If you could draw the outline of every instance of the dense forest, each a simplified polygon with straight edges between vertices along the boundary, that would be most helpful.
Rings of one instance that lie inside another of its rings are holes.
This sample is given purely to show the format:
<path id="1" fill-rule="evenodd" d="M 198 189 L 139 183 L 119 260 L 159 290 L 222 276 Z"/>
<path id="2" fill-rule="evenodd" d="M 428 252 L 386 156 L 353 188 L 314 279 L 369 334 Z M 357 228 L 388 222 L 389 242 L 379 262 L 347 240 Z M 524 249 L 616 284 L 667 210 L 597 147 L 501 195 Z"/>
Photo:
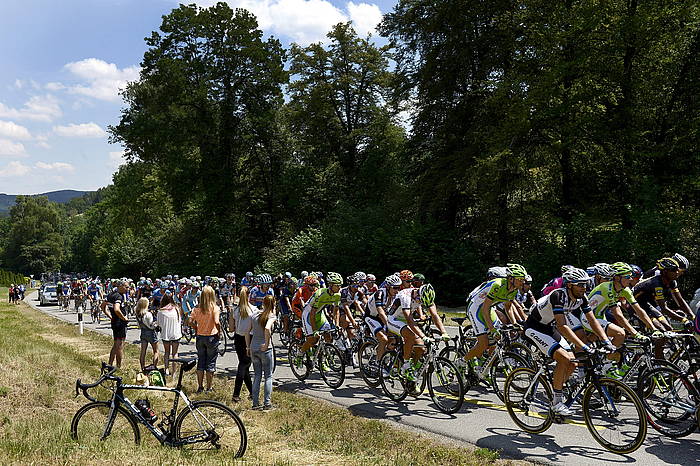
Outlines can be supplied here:
<path id="1" fill-rule="evenodd" d="M 110 129 L 111 141 L 124 145 L 129 162 L 120 168 L 109 187 L 63 208 L 42 199 L 20 198 L 8 218 L 0 222 L 1 267 L 29 274 L 59 268 L 117 276 L 159 275 L 167 273 L 220 275 L 229 271 L 337 270 L 346 275 L 360 269 L 382 275 L 407 267 L 425 274 L 449 301 L 456 302 L 482 278 L 486 267 L 512 260 L 525 264 L 538 285 L 555 275 L 563 262 L 585 267 L 595 262 L 625 260 L 647 268 L 659 257 L 681 251 L 694 264 L 681 285 L 686 291 L 700 286 L 700 3 L 689 0 L 542 1 L 400 0 L 378 27 L 383 40 L 358 36 L 350 24 L 336 24 L 323 43 L 285 48 L 274 38 L 265 38 L 252 13 L 220 3 L 211 7 L 181 6 L 164 17 L 160 29 L 149 37 L 139 80 L 125 88 L 120 122 Z"/>

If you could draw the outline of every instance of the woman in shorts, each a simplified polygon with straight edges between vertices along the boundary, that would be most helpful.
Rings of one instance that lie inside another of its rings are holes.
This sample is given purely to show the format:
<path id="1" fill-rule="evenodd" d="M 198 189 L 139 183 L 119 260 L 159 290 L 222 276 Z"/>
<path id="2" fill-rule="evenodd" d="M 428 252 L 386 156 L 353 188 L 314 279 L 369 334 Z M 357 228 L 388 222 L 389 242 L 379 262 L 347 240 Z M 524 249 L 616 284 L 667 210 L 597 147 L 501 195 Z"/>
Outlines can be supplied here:
<path id="1" fill-rule="evenodd" d="M 181 324 L 181 317 L 179 308 L 175 304 L 171 294 L 167 293 L 162 296 L 160 303 L 160 307 L 157 314 L 157 323 L 160 330 L 164 348 L 164 363 L 166 370 L 166 375 L 172 375 L 175 370 L 175 363 L 170 363 L 170 360 L 177 358 L 178 353 L 179 341 L 182 337 Z"/>
<path id="2" fill-rule="evenodd" d="M 136 318 L 140 328 L 140 339 L 141 343 L 140 364 L 142 373 L 146 369 L 145 360 L 148 346 L 150 343 L 153 353 L 152 366 L 157 367 L 159 356 L 158 343 L 159 339 L 156 330 L 157 324 L 153 315 L 148 309 L 149 305 L 149 300 L 143 296 L 137 303 L 135 311 Z"/>

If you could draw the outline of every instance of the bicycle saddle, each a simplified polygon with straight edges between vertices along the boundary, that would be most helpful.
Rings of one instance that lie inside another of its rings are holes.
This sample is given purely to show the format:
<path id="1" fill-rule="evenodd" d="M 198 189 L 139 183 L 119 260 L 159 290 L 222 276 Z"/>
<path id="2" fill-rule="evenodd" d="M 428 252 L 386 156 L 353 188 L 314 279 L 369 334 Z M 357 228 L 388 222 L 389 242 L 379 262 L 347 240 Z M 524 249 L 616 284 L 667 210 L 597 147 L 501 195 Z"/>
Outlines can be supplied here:
<path id="1" fill-rule="evenodd" d="M 168 360 L 171 362 L 180 363 L 181 365 L 181 369 L 184 373 L 190 370 L 196 366 L 197 361 L 196 357 L 195 359 L 185 359 L 177 358 L 176 359 L 172 359 Z"/>

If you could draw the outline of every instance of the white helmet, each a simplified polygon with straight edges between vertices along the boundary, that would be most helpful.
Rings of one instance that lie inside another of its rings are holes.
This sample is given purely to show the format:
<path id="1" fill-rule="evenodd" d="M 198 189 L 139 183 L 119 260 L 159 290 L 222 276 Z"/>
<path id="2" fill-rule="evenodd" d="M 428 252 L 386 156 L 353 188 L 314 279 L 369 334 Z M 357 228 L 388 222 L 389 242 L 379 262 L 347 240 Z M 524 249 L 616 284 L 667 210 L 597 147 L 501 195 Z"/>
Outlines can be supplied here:
<path id="1" fill-rule="evenodd" d="M 398 275 L 394 274 L 387 277 L 386 278 L 386 284 L 390 286 L 399 286 L 403 283 L 401 279 Z"/>
<path id="2" fill-rule="evenodd" d="M 564 283 L 586 283 L 590 281 L 590 278 L 588 274 L 585 270 L 578 268 L 573 267 L 564 272 L 563 276 Z"/>

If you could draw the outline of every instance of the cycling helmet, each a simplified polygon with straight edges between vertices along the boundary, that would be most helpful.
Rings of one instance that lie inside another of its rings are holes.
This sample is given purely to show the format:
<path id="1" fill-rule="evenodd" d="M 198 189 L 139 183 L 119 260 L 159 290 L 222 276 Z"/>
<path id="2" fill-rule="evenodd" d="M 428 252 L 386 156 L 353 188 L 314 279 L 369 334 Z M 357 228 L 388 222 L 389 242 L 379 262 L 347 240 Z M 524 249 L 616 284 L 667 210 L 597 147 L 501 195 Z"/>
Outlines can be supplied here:
<path id="1" fill-rule="evenodd" d="M 197 281 L 201 281 L 201 276 L 196 276 L 195 279 Z"/>
<path id="2" fill-rule="evenodd" d="M 367 274 L 366 280 L 369 281 L 376 281 L 376 276 L 373 274 Z"/>
<path id="3" fill-rule="evenodd" d="M 487 274 L 487 279 L 500 278 L 506 278 L 507 274 L 507 268 L 505 267 L 496 266 L 488 269 Z"/>
<path id="4" fill-rule="evenodd" d="M 385 278 L 385 280 L 387 285 L 390 286 L 399 286 L 403 283 L 401 279 L 398 275 L 394 274 L 393 274 Z"/>
<path id="5" fill-rule="evenodd" d="M 565 283 L 572 283 L 576 284 L 587 283 L 590 281 L 590 276 L 585 270 L 573 267 L 571 267 L 563 273 L 562 277 Z"/>
<path id="6" fill-rule="evenodd" d="M 143 276 L 139 278 L 139 282 L 144 282 L 145 280 L 145 276 L 144 278 Z"/>
<path id="7" fill-rule="evenodd" d="M 423 306 L 428 307 L 434 303 L 435 299 L 435 290 L 431 284 L 424 284 L 419 289 L 419 295 L 421 302 Z"/>
<path id="8" fill-rule="evenodd" d="M 413 281 L 418 281 L 425 282 L 426 278 L 423 274 L 419 273 L 415 273 L 413 279 Z"/>
<path id="9" fill-rule="evenodd" d="M 533 280 L 531 276 L 531 275 L 527 274 L 529 275 L 526 275 L 525 279 L 525 283 L 530 284 L 531 284 Z"/>
<path id="10" fill-rule="evenodd" d="M 245 273 L 246 277 L 253 277 L 253 273 L 249 271 Z"/>
<path id="11" fill-rule="evenodd" d="M 164 278 L 167 280 L 172 280 L 173 276 L 172 278 L 172 275 L 168 275 Z"/>
<path id="12" fill-rule="evenodd" d="M 173 279 L 175 280 L 179 280 L 179 275 L 173 275 Z"/>
<path id="13" fill-rule="evenodd" d="M 260 284 L 271 284 L 273 280 L 272 281 L 272 277 L 268 274 L 261 274 L 259 275 L 258 275 L 257 279 Z"/>
<path id="14" fill-rule="evenodd" d="M 285 272 L 284 276 L 287 278 L 290 278 L 291 280 L 292 276 L 291 272 Z"/>
<path id="15" fill-rule="evenodd" d="M 298 279 L 295 277 L 291 277 L 289 282 L 287 286 L 293 288 L 297 288 L 298 284 Z"/>
<path id="16" fill-rule="evenodd" d="M 632 274 L 634 278 L 638 278 L 642 277 L 643 273 L 642 269 L 638 266 L 634 264 L 630 264 L 630 266 L 632 269 Z"/>
<path id="17" fill-rule="evenodd" d="M 318 273 L 316 272 L 312 272 L 307 276 L 310 276 L 318 279 L 319 277 Z"/>
<path id="18" fill-rule="evenodd" d="M 674 271 L 679 269 L 679 264 L 675 259 L 668 257 L 657 260 L 657 266 L 659 270 L 669 270 Z"/>
<path id="19" fill-rule="evenodd" d="M 309 274 L 309 272 L 307 271 L 302 271 L 301 274 L 302 279 L 306 278 Z"/>
<path id="20" fill-rule="evenodd" d="M 409 270 L 406 269 L 399 272 L 399 278 L 404 281 L 411 281 L 414 277 L 413 273 Z"/>
<path id="21" fill-rule="evenodd" d="M 178 282 L 180 285 L 185 285 L 187 282 L 188 281 L 184 278 L 181 279 L 179 279 Z"/>
<path id="22" fill-rule="evenodd" d="M 316 277 L 312 276 L 308 276 L 304 278 L 304 283 L 305 285 L 314 286 L 318 286 L 319 284 L 318 280 Z"/>
<path id="23" fill-rule="evenodd" d="M 561 273 L 563 274 L 568 270 L 574 268 L 574 266 L 570 265 L 562 265 L 561 268 Z"/>
<path id="24" fill-rule="evenodd" d="M 610 265 L 606 263 L 596 263 L 594 266 L 595 274 L 605 278 L 610 278 L 616 274 Z"/>
<path id="25" fill-rule="evenodd" d="M 346 276 L 347 284 L 350 286 L 357 286 L 359 283 L 359 281 L 356 275 L 351 275 L 347 277 Z"/>
<path id="26" fill-rule="evenodd" d="M 342 285 L 343 283 L 343 279 L 341 275 L 335 272 L 328 272 L 327 275 L 328 279 L 328 283 L 331 285 Z"/>
<path id="27" fill-rule="evenodd" d="M 624 262 L 616 262 L 610 265 L 611 269 L 612 268 L 614 276 L 618 276 L 631 275 L 633 271 L 630 265 Z"/>
<path id="28" fill-rule="evenodd" d="M 509 277 L 526 279 L 525 278 L 527 275 L 527 271 L 522 265 L 513 263 L 509 263 L 506 270 L 508 278 Z"/>
<path id="29" fill-rule="evenodd" d="M 319 278 L 323 278 L 324 277 L 323 272 L 320 271 L 316 272 L 316 273 Z"/>
<path id="30" fill-rule="evenodd" d="M 367 278 L 367 274 L 366 274 L 363 272 L 359 271 L 355 273 L 354 276 L 358 281 L 358 282 L 363 281 L 365 281 Z"/>
<path id="31" fill-rule="evenodd" d="M 690 263 L 688 259 L 682 255 L 678 253 L 675 253 L 672 257 L 678 264 L 680 269 L 687 270 L 690 268 Z"/>

